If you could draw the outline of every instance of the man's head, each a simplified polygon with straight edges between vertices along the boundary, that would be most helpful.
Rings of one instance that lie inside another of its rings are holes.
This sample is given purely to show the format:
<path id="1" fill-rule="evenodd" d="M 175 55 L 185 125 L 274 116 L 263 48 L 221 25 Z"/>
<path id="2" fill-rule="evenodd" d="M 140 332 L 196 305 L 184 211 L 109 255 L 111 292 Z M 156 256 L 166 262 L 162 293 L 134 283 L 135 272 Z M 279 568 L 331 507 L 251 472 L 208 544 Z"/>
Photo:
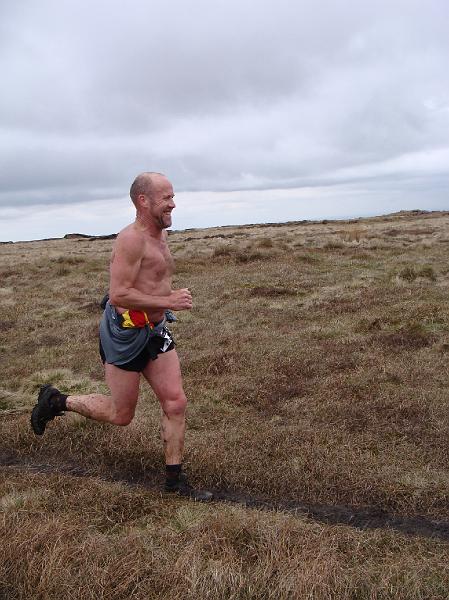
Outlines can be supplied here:
<path id="1" fill-rule="evenodd" d="M 150 223 L 155 224 L 158 228 L 163 229 L 170 227 L 172 223 L 171 212 L 175 208 L 173 187 L 167 178 L 162 173 L 144 172 L 137 176 L 130 188 L 130 193 L 131 199 L 136 207 L 138 219 L 146 223 Z"/>

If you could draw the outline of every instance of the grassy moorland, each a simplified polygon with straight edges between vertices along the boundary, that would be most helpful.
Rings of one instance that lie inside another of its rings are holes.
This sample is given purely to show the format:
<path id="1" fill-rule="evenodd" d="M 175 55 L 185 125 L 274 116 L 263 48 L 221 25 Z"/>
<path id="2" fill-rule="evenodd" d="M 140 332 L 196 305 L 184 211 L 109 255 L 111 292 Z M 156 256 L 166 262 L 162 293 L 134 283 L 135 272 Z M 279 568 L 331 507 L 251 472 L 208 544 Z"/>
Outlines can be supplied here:
<path id="1" fill-rule="evenodd" d="M 143 384 L 135 421 L 125 429 L 99 424 L 71 414 L 50 424 L 43 438 L 34 437 L 28 425 L 29 412 L 41 383 L 52 382 L 68 393 L 106 390 L 97 350 L 98 304 L 107 286 L 108 264 L 112 241 L 73 239 L 0 245 L 0 466 L 0 598 L 13 599 L 274 599 L 346 600 L 445 599 L 449 596 L 449 260 L 449 213 L 413 213 L 347 222 L 297 223 L 173 232 L 169 242 L 177 264 L 175 287 L 190 287 L 194 297 L 194 310 L 181 313 L 174 330 L 190 403 L 186 466 L 196 483 L 215 489 L 226 500 L 204 505 L 160 493 L 163 462 L 158 432 L 159 410 L 153 395 Z"/>

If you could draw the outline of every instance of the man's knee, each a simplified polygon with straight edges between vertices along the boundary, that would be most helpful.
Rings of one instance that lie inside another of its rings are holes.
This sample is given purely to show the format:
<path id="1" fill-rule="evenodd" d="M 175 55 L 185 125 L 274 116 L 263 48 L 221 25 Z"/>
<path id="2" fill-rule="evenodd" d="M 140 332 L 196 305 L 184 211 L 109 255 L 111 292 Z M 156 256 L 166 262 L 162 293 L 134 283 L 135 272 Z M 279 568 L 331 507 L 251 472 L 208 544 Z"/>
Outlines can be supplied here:
<path id="1" fill-rule="evenodd" d="M 185 395 L 183 392 L 169 398 L 166 398 L 162 403 L 162 407 L 165 414 L 169 417 L 179 417 L 184 415 L 186 411 L 187 404 L 187 400 Z"/>
<path id="2" fill-rule="evenodd" d="M 117 414 L 113 419 L 112 423 L 115 425 L 122 426 L 126 426 L 130 424 L 134 416 L 135 415 L 125 414 Z"/>
<path id="3" fill-rule="evenodd" d="M 130 424 L 134 417 L 135 411 L 134 407 L 132 408 L 125 408 L 115 411 L 112 421 L 114 425 L 125 426 Z"/>

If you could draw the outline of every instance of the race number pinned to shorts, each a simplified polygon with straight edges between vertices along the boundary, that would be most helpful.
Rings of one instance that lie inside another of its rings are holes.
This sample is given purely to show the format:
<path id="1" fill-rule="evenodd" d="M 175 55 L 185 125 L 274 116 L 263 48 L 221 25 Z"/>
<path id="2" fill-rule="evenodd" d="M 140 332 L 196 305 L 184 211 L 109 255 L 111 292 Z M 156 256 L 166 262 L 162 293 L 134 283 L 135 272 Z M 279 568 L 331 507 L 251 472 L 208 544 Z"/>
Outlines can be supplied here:
<path id="1" fill-rule="evenodd" d="M 172 343 L 173 339 L 170 332 L 167 328 L 164 327 L 164 328 L 160 335 L 164 338 L 164 343 L 161 349 L 162 353 L 166 352 L 169 347 Z"/>

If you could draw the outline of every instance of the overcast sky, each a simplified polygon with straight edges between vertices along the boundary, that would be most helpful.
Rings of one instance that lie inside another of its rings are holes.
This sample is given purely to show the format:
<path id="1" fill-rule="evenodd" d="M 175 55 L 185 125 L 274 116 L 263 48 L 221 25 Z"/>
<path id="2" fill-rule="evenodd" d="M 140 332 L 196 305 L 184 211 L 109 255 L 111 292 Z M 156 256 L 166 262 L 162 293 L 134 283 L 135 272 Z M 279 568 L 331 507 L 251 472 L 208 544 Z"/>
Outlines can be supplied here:
<path id="1" fill-rule="evenodd" d="M 404 209 L 449 209 L 449 2 L 445 0 L 372 0 L 297 2 L 282 0 L 201 0 L 187 1 L 115 0 L 27 0 L 12 2 L 0 1 L 0 134 L 0 240 L 39 239 L 73 232 L 104 234 L 120 231 L 134 216 L 127 192 L 136 174 L 148 170 L 164 172 L 174 184 L 177 205 L 173 229 L 229 224 L 372 215 Z"/>

